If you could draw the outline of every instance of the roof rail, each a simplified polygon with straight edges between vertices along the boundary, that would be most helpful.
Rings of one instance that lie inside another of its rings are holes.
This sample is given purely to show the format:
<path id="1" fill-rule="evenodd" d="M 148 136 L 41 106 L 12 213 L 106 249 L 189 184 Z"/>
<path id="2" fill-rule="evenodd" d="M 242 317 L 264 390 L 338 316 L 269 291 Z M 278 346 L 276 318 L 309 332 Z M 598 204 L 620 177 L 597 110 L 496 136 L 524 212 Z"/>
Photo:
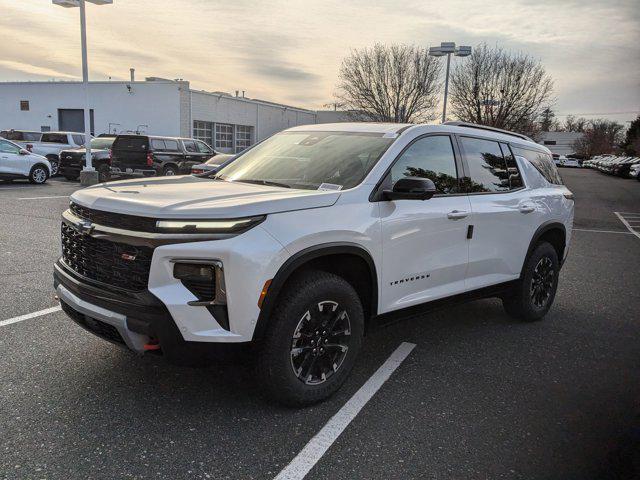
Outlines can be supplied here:
<path id="1" fill-rule="evenodd" d="M 489 126 L 475 124 L 466 122 L 456 121 L 449 121 L 442 124 L 448 125 L 479 129 L 481 130 L 485 130 L 512 136 L 517 137 L 521 139 L 533 142 L 531 138 L 525 135 L 501 129 Z"/>

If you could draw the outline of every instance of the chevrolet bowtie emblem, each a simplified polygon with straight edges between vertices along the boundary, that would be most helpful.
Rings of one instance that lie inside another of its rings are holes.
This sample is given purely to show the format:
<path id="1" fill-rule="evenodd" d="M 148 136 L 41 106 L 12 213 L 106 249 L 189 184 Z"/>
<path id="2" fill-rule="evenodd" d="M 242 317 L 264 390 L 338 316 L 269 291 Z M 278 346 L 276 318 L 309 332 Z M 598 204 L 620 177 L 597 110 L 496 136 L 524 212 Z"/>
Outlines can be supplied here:
<path id="1" fill-rule="evenodd" d="M 89 235 L 94 229 L 94 225 L 88 220 L 81 220 L 80 222 L 76 224 L 76 227 L 80 233 L 87 235 Z"/>

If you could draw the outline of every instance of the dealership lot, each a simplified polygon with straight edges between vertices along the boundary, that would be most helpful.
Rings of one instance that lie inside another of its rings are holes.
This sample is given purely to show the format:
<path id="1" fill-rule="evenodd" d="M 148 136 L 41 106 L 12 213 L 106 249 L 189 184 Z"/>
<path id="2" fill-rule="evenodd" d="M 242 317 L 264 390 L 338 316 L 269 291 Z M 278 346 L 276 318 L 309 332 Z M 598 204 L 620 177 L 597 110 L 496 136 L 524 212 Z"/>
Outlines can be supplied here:
<path id="1" fill-rule="evenodd" d="M 59 311 L 8 324 L 1 322 L 54 306 L 51 267 L 59 253 L 59 218 L 77 184 L 55 179 L 43 186 L 0 183 L 0 478 L 274 478 L 404 341 L 417 345 L 310 471 L 309 478 L 591 478 L 622 467 L 632 444 L 627 438 L 640 424 L 637 400 L 640 396 L 638 321 L 640 317 L 640 239 L 633 233 L 640 217 L 640 186 L 637 181 L 608 177 L 592 170 L 561 170 L 563 178 L 576 197 L 575 231 L 570 254 L 561 276 L 556 303 L 543 323 L 523 324 L 508 319 L 497 300 L 482 300 L 383 327 L 370 334 L 354 373 L 337 396 L 316 407 L 299 410 L 281 408 L 263 401 L 249 366 L 222 364 L 201 370 L 169 366 L 160 357 L 136 357 L 82 331 Z"/>

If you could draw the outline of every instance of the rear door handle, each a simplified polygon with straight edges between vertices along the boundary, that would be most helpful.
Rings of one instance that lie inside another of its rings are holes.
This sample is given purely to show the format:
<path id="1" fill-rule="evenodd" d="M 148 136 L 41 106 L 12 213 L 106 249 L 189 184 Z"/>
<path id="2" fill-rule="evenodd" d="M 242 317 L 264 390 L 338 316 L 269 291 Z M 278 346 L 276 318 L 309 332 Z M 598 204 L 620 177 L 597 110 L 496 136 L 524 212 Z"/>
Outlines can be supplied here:
<path id="1" fill-rule="evenodd" d="M 447 218 L 452 220 L 456 220 L 465 218 L 470 214 L 466 211 L 453 210 L 447 214 Z"/>
<path id="2" fill-rule="evenodd" d="M 535 211 L 535 207 L 530 205 L 523 205 L 519 206 L 519 211 L 524 214 L 531 213 Z"/>

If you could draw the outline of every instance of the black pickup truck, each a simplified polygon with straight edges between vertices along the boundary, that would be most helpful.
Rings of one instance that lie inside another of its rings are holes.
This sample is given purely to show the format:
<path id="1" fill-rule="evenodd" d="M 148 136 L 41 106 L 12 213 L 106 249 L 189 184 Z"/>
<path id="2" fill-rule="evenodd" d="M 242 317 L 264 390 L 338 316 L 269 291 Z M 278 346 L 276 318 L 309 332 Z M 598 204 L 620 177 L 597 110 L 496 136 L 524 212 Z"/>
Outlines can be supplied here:
<path id="1" fill-rule="evenodd" d="M 189 174 L 192 166 L 206 161 L 217 153 L 208 145 L 202 141 L 188 138 L 154 136 L 146 135 L 130 135 L 118 135 L 112 145 L 111 168 L 111 174 L 121 176 L 155 176 Z"/>
<path id="2" fill-rule="evenodd" d="M 91 148 L 92 166 L 98 171 L 100 183 L 109 180 L 110 174 L 110 149 L 116 137 L 102 136 L 91 140 Z M 80 175 L 80 171 L 84 168 L 86 155 L 86 149 L 83 147 L 74 149 L 62 150 L 59 155 L 59 173 L 69 180 L 77 180 Z"/>

